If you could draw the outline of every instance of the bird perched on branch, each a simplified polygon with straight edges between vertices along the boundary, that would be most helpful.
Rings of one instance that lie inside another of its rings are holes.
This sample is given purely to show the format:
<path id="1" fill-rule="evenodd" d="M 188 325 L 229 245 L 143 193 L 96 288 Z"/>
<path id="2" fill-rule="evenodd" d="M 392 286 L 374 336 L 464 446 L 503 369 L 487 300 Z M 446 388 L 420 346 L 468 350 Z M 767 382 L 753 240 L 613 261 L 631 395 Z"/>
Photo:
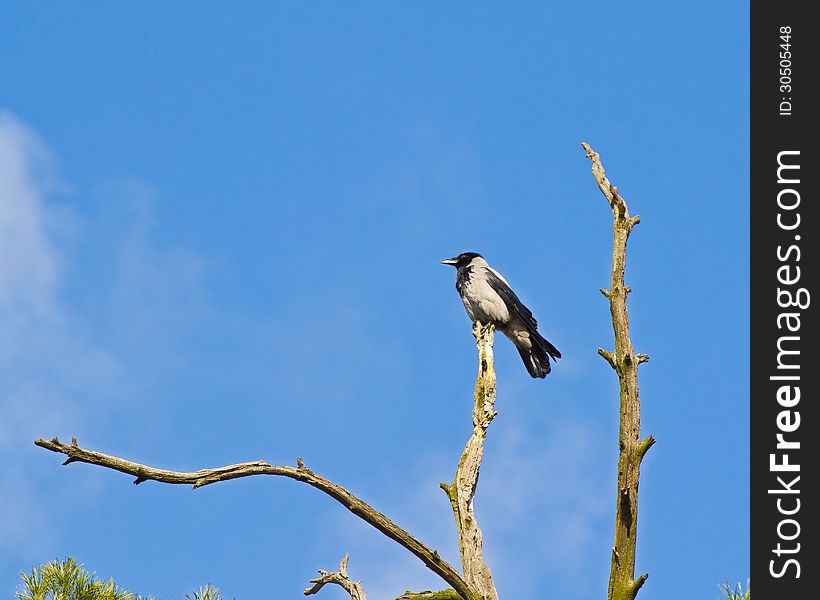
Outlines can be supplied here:
<path id="1" fill-rule="evenodd" d="M 550 358 L 554 360 L 561 358 L 561 353 L 537 331 L 537 322 L 530 311 L 520 300 L 503 277 L 491 267 L 480 254 L 473 252 L 466 252 L 454 257 L 440 262 L 457 268 L 456 287 L 469 317 L 474 321 L 486 325 L 492 324 L 514 343 L 530 375 L 534 378 L 543 378 L 551 371 Z"/>

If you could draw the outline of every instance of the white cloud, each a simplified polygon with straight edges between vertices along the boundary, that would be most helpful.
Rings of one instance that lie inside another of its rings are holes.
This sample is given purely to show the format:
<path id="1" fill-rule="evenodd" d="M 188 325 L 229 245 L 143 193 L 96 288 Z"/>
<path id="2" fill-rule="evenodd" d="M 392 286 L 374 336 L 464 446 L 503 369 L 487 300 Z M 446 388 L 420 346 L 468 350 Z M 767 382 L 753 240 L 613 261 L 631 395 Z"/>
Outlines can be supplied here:
<path id="1" fill-rule="evenodd" d="M 0 112 L 0 321 L 5 325 L 0 341 L 0 368 L 3 398 L 0 408 L 0 448 L 15 444 L 29 434 L 32 421 L 55 430 L 68 421 L 69 407 L 56 399 L 86 386 L 90 381 L 99 386 L 112 379 L 117 368 L 112 358 L 85 340 L 78 323 L 68 315 L 60 300 L 61 257 L 48 237 L 48 224 L 52 219 L 44 197 L 55 188 L 56 177 L 50 152 L 34 133 L 7 113 Z"/>
<path id="2" fill-rule="evenodd" d="M 137 315 L 167 315 L 156 308 L 164 304 L 176 306 L 175 313 L 192 312 L 190 298 L 198 295 L 201 264 L 197 256 L 181 249 L 159 250 L 149 244 L 150 206 L 139 220 L 119 214 L 143 205 L 140 185 L 117 183 L 102 191 L 115 197 L 102 215 L 82 216 L 67 201 L 59 205 L 48 197 L 61 189 L 51 153 L 37 135 L 8 113 L 0 112 L 0 319 L 3 329 L 0 339 L 0 452 L 10 467 L 0 470 L 0 506 L 4 506 L 4 518 L 0 519 L 0 562 L 11 560 L 15 569 L 27 566 L 27 561 L 41 561 L 61 546 L 61 529 L 53 507 L 63 502 L 95 504 L 101 500 L 91 471 L 78 470 L 54 487 L 35 482 L 54 475 L 55 463 L 33 446 L 33 439 L 56 434 L 65 437 L 93 428 L 95 435 L 103 435 L 111 415 L 121 407 L 132 354 L 151 356 L 146 350 L 160 333 L 168 335 L 180 326 L 170 317 L 161 323 Z M 82 233 L 71 241 L 78 247 L 91 247 L 104 238 L 93 250 L 95 257 L 108 256 L 113 264 L 108 278 L 94 279 L 94 289 L 79 302 L 66 295 L 67 274 L 77 275 L 85 263 L 75 263 L 65 233 Z M 113 327 L 120 336 L 135 336 L 133 344 L 108 334 Z"/>
<path id="3" fill-rule="evenodd" d="M 55 305 L 57 261 L 47 239 L 44 225 L 45 217 L 42 199 L 46 179 L 42 175 L 49 162 L 49 153 L 33 133 L 6 113 L 0 112 L 0 314 L 8 328 L 0 349 L 0 356 L 9 356 L 14 350 L 10 342 L 35 321 L 53 321 L 59 318 Z"/>
<path id="4" fill-rule="evenodd" d="M 45 180 L 36 176 L 48 162 L 48 152 L 34 134 L 6 113 L 0 113 L 0 320 L 5 327 L 0 342 L 0 446 L 10 466 L 0 471 L 0 495 L 4 509 L 4 517 L 0 522 L 0 536 L 8 546 L 36 551 L 36 546 L 48 531 L 45 507 L 38 505 L 18 461 L 20 457 L 21 431 L 28 431 L 26 424 L 33 416 L 53 424 L 62 420 L 62 415 L 52 406 L 37 379 L 28 374 L 34 367 L 25 357 L 42 339 L 39 333 L 58 327 L 61 319 L 56 303 L 57 259 L 47 239 L 44 223 L 46 219 L 42 200 Z"/>

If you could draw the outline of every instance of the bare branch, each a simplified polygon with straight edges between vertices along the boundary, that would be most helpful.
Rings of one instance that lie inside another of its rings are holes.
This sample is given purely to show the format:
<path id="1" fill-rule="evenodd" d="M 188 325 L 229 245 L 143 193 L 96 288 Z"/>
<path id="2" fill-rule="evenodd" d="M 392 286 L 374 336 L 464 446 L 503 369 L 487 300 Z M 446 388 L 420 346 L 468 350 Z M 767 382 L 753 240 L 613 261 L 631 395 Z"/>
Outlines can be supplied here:
<path id="1" fill-rule="evenodd" d="M 300 466 L 275 466 L 263 461 L 249 462 L 191 472 L 180 472 L 158 469 L 117 457 L 79 447 L 74 439 L 71 445 L 65 444 L 55 437 L 51 440 L 37 439 L 36 445 L 54 452 L 65 454 L 73 462 L 82 462 L 115 470 L 135 477 L 135 485 L 148 480 L 171 484 L 190 484 L 194 489 L 210 484 L 248 476 L 263 475 L 281 476 L 305 483 L 321 491 L 334 499 L 350 511 L 408 550 L 457 591 L 463 600 L 481 600 L 458 572 L 434 551 L 375 509 L 343 487 L 324 478 L 310 470 L 300 460 Z"/>
<path id="2" fill-rule="evenodd" d="M 457 600 L 461 597 L 453 590 L 431 591 L 416 592 L 412 592 L 408 590 L 401 596 L 394 600 Z"/>
<path id="3" fill-rule="evenodd" d="M 612 266 L 610 287 L 605 296 L 609 299 L 615 342 L 614 352 L 598 351 L 616 371 L 620 385 L 620 418 L 618 480 L 615 534 L 608 591 L 608 600 L 633 600 L 648 576 L 643 575 L 634 581 L 638 499 L 638 483 L 642 458 L 655 441 L 652 435 L 640 442 L 640 400 L 638 390 L 638 365 L 648 361 L 648 354 L 635 354 L 630 338 L 626 300 L 631 289 L 624 282 L 627 242 L 632 229 L 640 220 L 639 216 L 630 217 L 626 201 L 608 179 L 598 154 L 586 143 L 581 143 L 592 164 L 592 173 L 597 185 L 609 203 L 613 216 Z"/>
<path id="4" fill-rule="evenodd" d="M 494 326 L 475 322 L 473 331 L 478 349 L 479 367 L 474 396 L 473 415 L 474 430 L 460 458 L 452 485 L 440 484 L 450 500 L 456 521 L 459 545 L 465 580 L 484 600 L 497 600 L 497 594 L 490 569 L 483 558 L 483 536 L 476 519 L 473 504 L 476 491 L 487 429 L 497 414 L 494 409 L 496 394 L 496 379 L 493 362 Z"/>
<path id="5" fill-rule="evenodd" d="M 586 156 L 592 161 L 592 174 L 599 188 L 604 195 L 613 211 L 613 215 L 618 219 L 629 220 L 629 214 L 627 208 L 626 203 L 618 193 L 617 187 L 613 186 L 606 176 L 605 170 L 600 160 L 599 154 L 592 149 L 586 142 L 582 142 L 582 146 L 586 152 Z M 635 223 L 628 225 L 630 230 Z"/>
<path id="6" fill-rule="evenodd" d="M 639 460 L 642 460 L 647 451 L 653 446 L 656 442 L 655 438 L 651 434 L 640 443 L 638 449 L 638 456 Z"/>
<path id="7" fill-rule="evenodd" d="M 602 357 L 608 362 L 613 369 L 617 370 L 617 367 L 613 353 L 610 352 L 601 348 L 598 348 L 597 353 Z"/>
<path id="8" fill-rule="evenodd" d="M 360 582 L 353 582 L 348 578 L 347 567 L 349 556 L 345 555 L 340 564 L 339 571 L 330 573 L 319 569 L 320 577 L 310 580 L 314 585 L 303 592 L 307 596 L 317 594 L 325 585 L 330 584 L 340 585 L 350 596 L 352 600 L 366 600 L 366 595 Z"/>
<path id="9" fill-rule="evenodd" d="M 636 580 L 632 582 L 630 587 L 632 592 L 633 599 L 637 593 L 643 585 L 650 575 L 647 573 L 645 573 Z"/>

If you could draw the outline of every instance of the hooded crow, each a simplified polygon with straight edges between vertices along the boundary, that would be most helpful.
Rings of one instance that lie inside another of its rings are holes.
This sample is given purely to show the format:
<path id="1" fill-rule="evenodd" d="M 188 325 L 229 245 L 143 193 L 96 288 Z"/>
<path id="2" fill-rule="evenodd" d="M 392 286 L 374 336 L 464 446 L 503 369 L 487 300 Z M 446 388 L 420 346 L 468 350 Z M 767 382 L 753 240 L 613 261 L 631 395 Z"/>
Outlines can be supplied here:
<path id="1" fill-rule="evenodd" d="M 544 378 L 551 370 L 550 357 L 554 360 L 561 358 L 561 353 L 537 331 L 537 323 L 530 310 L 522 303 L 504 278 L 488 264 L 480 254 L 473 252 L 466 252 L 454 257 L 440 262 L 457 268 L 456 287 L 469 317 L 473 320 L 485 325 L 492 323 L 511 340 L 516 347 L 530 375 L 534 378 Z"/>

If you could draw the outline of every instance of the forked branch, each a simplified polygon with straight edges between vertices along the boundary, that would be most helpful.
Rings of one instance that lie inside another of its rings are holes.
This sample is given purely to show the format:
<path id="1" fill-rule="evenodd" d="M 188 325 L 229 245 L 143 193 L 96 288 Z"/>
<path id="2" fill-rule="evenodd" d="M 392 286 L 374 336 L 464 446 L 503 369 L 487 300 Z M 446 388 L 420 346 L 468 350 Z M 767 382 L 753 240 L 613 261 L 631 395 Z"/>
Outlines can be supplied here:
<path id="1" fill-rule="evenodd" d="M 366 596 L 364 591 L 360 582 L 354 582 L 350 580 L 347 571 L 348 555 L 345 555 L 340 564 L 339 571 L 330 573 L 324 570 L 319 570 L 319 577 L 310 580 L 314 585 L 303 592 L 307 596 L 317 594 L 326 584 L 334 584 L 343 588 L 350 596 L 352 600 L 366 600 Z"/>

